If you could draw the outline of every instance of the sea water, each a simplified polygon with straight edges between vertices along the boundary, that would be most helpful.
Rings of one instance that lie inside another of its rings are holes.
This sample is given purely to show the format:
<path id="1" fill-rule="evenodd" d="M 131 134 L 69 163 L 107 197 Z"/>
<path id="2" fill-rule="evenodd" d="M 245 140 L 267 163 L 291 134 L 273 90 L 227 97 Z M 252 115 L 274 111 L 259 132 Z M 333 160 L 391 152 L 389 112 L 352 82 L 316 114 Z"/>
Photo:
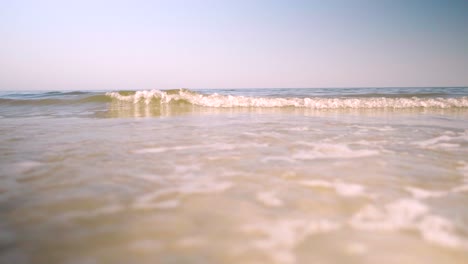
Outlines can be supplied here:
<path id="1" fill-rule="evenodd" d="M 278 89 L 103 91 L 0 92 L 0 263 L 299 263 L 466 263 L 468 259 L 468 88 L 357 88 L 353 89 Z"/>

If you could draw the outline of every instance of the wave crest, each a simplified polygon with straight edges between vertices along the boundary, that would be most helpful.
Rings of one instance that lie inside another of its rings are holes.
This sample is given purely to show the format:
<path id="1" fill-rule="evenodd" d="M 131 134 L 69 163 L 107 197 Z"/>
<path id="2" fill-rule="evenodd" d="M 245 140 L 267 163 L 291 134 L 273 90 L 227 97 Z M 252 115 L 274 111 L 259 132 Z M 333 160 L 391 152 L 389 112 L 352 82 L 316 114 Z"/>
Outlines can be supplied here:
<path id="1" fill-rule="evenodd" d="M 184 89 L 166 91 L 156 90 L 147 90 L 132 92 L 109 92 L 105 94 L 115 100 L 126 102 L 131 102 L 135 104 L 143 102 L 147 104 L 154 103 L 158 103 L 162 105 L 182 102 L 198 106 L 222 108 L 245 107 L 276 108 L 274 107 L 293 107 L 313 109 L 363 109 L 386 108 L 394 109 L 415 108 L 463 108 L 468 107 L 468 97 L 448 98 L 441 98 L 403 97 L 395 98 L 381 97 L 323 98 L 319 97 L 297 98 L 267 97 L 256 97 L 213 94 L 203 94 Z"/>

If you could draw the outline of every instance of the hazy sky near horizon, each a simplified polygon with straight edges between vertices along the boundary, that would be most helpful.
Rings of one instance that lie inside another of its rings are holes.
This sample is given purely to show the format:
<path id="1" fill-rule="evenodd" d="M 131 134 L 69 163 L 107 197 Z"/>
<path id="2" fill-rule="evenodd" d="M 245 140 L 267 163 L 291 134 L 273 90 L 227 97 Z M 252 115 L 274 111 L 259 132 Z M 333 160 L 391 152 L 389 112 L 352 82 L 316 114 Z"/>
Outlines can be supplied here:
<path id="1" fill-rule="evenodd" d="M 468 0 L 383 0 L 279 1 L 271 0 L 201 1 L 179 0 L 157 1 L 132 0 L 84 1 L 0 0 L 0 90 L 28 89 L 164 89 L 181 88 L 341 87 L 438 86 L 468 86 Z"/>

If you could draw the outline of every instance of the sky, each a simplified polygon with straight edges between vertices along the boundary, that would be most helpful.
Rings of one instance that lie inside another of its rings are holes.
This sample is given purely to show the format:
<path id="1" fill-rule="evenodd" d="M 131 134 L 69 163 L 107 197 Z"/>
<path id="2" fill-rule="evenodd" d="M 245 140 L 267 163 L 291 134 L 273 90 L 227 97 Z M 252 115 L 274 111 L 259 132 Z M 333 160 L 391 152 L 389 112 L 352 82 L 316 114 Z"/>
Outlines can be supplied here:
<path id="1" fill-rule="evenodd" d="M 271 0 L 237 0 L 233 1 L 211 0 L 170 0 L 166 1 L 122 0 L 67 0 L 0 0 L 0 90 L 76 90 L 206 88 L 278 88 L 454 86 L 468 86 L 468 0 L 331 0 L 327 1 Z"/>

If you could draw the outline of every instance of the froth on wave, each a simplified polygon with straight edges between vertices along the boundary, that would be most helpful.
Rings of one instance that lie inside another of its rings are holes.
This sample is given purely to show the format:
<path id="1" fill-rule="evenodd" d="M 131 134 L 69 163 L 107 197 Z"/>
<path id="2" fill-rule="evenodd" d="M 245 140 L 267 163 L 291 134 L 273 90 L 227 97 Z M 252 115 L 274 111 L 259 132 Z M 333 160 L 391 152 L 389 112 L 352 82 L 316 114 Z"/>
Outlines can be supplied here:
<path id="1" fill-rule="evenodd" d="M 463 108 L 468 107 L 468 97 L 448 98 L 406 97 L 366 97 L 358 98 L 354 97 L 350 98 L 343 97 L 335 98 L 328 98 L 314 97 L 306 98 L 260 97 L 221 95 L 216 93 L 210 94 L 203 94 L 185 89 L 164 91 L 158 90 L 148 90 L 132 92 L 109 92 L 105 94 L 114 100 L 136 104 L 141 103 L 149 104 L 154 103 L 164 105 L 183 103 L 205 107 L 227 108 L 238 107 L 258 107 L 263 108 L 286 107 L 293 107 L 313 109 L 362 109 L 387 108 L 394 109 L 417 108 Z"/>

